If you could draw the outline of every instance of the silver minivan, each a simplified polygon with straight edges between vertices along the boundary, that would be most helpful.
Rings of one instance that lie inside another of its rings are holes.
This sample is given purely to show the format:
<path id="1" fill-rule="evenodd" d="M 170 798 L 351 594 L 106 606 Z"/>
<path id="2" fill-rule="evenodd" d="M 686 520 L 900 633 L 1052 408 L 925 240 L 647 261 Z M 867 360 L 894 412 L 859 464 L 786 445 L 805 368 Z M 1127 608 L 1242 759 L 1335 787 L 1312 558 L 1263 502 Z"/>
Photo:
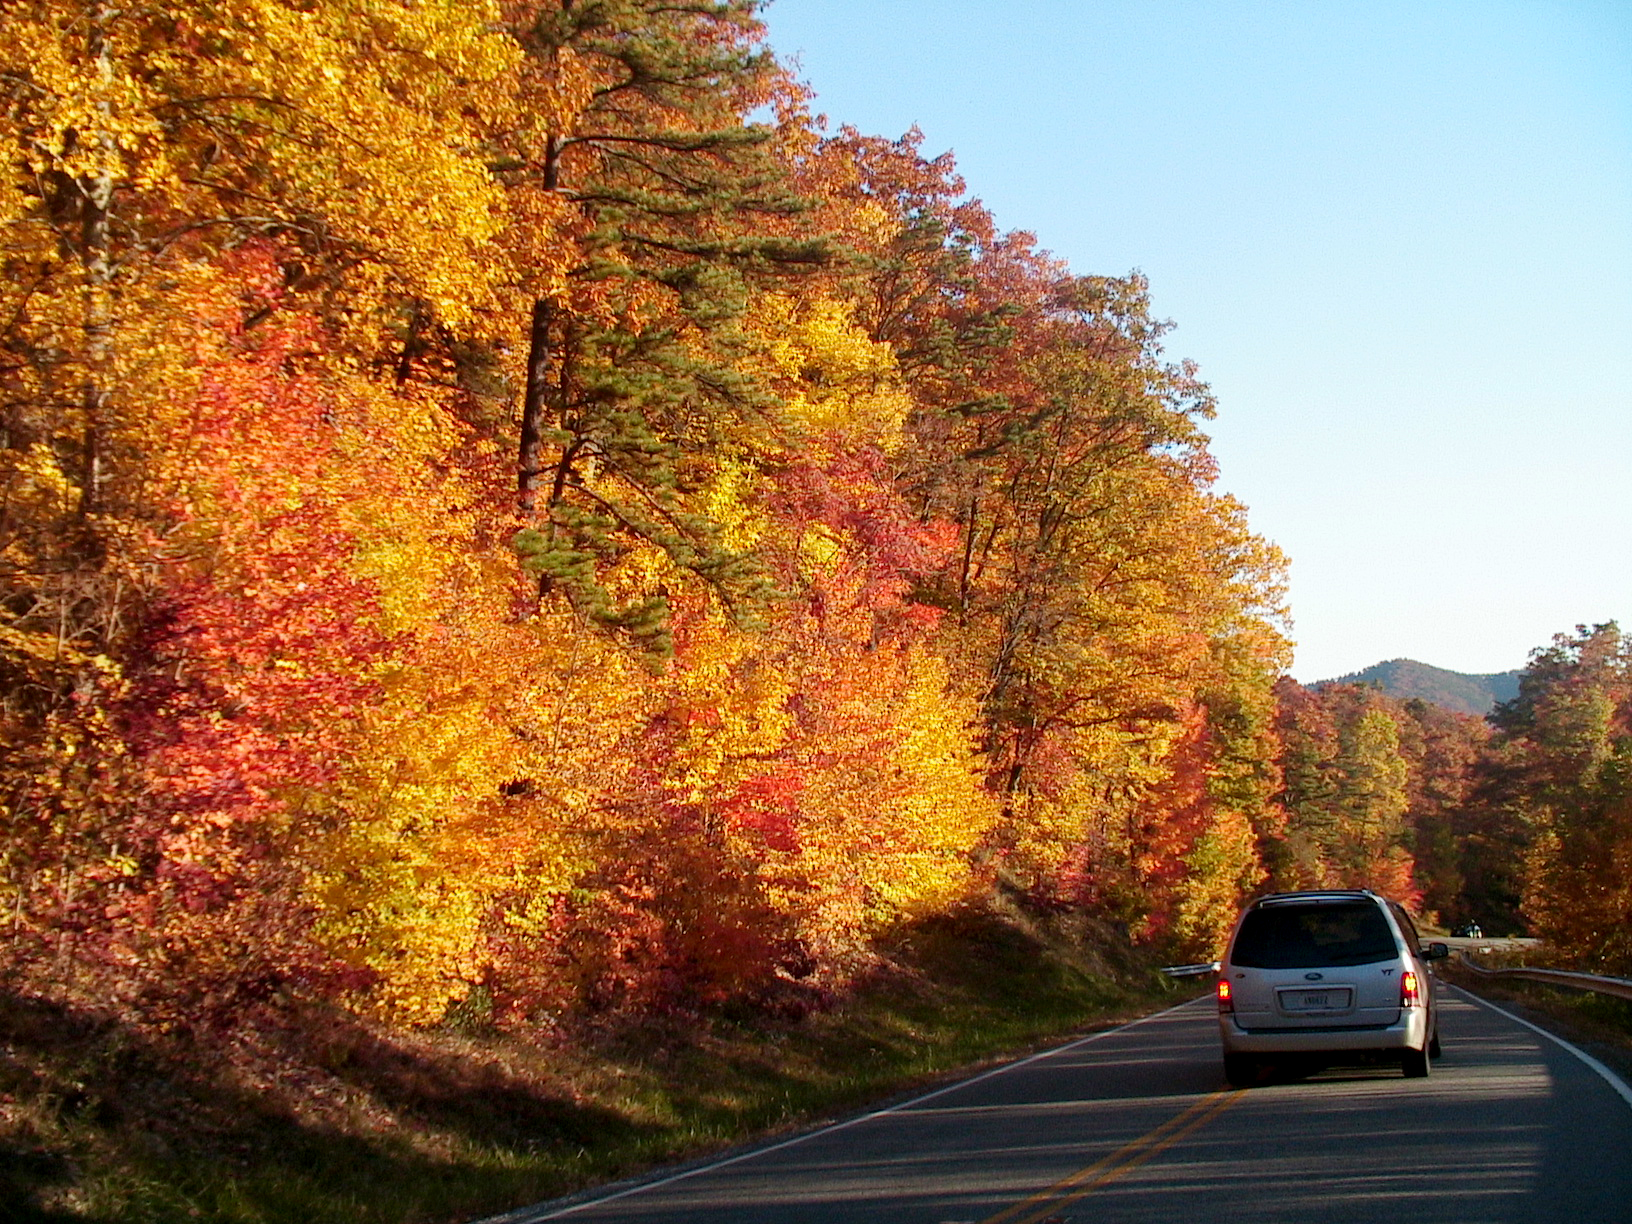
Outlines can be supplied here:
<path id="1" fill-rule="evenodd" d="M 1291 1056 L 1313 1061 L 1334 1061 L 1330 1056 L 1353 1053 L 1368 1059 L 1399 1059 L 1408 1078 L 1426 1076 L 1440 1049 L 1433 981 L 1426 962 L 1448 955 L 1448 946 L 1438 942 L 1425 948 L 1404 908 L 1368 890 L 1319 890 L 1266 895 L 1249 904 L 1238 920 L 1220 965 L 1217 985 L 1218 1017 L 1226 1079 L 1237 1087 L 1255 1083 L 1260 1063 Z"/>

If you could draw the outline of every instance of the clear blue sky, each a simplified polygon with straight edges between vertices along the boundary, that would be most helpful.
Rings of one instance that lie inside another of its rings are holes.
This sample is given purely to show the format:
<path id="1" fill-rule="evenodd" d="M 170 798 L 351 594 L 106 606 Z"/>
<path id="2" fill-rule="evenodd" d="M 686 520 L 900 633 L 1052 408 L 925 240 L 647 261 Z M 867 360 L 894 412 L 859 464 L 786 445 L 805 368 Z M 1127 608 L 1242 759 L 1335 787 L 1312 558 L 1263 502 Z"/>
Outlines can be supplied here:
<path id="1" fill-rule="evenodd" d="M 1296 677 L 1315 681 L 1401 655 L 1468 673 L 1505 670 L 1575 623 L 1615 619 L 1632 629 L 1632 0 L 1377 3 L 1366 0 L 775 0 L 766 13 L 774 48 L 797 63 L 830 121 L 893 137 L 918 124 L 931 155 L 951 148 L 971 189 L 1008 229 L 1027 229 L 1080 272 L 1146 272 L 1157 312 L 1176 321 L 1169 352 L 1197 359 L 1222 402 L 1212 433 L 1226 488 L 1251 507 L 1253 525 L 1291 555 Z"/>

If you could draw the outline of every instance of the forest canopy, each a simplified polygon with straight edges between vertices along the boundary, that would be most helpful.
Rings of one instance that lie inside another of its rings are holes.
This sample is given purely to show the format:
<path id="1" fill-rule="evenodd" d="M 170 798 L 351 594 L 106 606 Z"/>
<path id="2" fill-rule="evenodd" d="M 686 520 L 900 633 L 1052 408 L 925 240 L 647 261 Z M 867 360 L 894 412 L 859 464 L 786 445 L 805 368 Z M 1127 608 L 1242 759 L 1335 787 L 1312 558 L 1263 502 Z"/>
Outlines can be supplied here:
<path id="1" fill-rule="evenodd" d="M 1481 896 L 1605 964 L 1626 964 L 1624 894 L 1585 912 L 1551 905 L 1627 846 L 1625 645 L 1611 626 L 1540 653 L 1494 730 L 1352 687 L 1311 694 L 1285 681 L 1284 560 L 1215 485 L 1205 428 L 1216 407 L 1195 366 L 1167 354 L 1143 276 L 1077 274 L 971 199 L 949 155 L 813 120 L 807 91 L 770 55 L 751 0 L 454 3 L 246 1 L 148 8 L 29 0 L 7 6 L 0 81 L 7 163 L 0 202 L 0 746 L 4 973 L 25 989 L 108 1001 L 142 1024 L 202 1031 L 292 999 L 322 999 L 399 1024 L 432 1023 L 479 990 L 500 1021 L 824 992 L 844 984 L 890 925 L 968 904 L 1000 881 L 1045 903 L 1088 911 L 1174 958 L 1213 956 L 1243 896 L 1290 884 L 1371 884 L 1445 913 Z"/>

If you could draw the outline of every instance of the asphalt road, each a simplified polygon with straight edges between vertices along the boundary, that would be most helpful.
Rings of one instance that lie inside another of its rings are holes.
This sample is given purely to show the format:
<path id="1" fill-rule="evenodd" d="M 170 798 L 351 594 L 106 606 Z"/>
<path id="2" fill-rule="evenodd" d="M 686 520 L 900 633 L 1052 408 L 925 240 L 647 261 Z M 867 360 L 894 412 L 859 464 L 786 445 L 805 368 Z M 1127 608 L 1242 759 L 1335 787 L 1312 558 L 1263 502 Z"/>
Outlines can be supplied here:
<path id="1" fill-rule="evenodd" d="M 499 1217 L 508 1224 L 706 1224 L 1096 1224 L 1249 1221 L 1259 1224 L 1594 1224 L 1632 1220 L 1632 1088 L 1616 1088 L 1569 1050 L 1455 989 L 1441 985 L 1443 1057 L 1427 1080 L 1404 1080 L 1397 1067 L 1336 1066 L 1307 1078 L 1230 1091 L 1222 1080 L 1212 1001 L 1207 998 L 820 1131 L 583 1199 L 547 1204 Z"/>

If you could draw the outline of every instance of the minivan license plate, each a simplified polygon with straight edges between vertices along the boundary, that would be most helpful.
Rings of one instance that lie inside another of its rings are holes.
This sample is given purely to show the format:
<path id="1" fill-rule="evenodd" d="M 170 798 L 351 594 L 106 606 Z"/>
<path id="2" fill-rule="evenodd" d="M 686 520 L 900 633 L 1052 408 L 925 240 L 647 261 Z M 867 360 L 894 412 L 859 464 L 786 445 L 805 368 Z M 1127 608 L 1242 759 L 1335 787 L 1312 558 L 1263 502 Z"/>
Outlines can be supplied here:
<path id="1" fill-rule="evenodd" d="M 1329 987 L 1325 988 L 1292 988 L 1279 990 L 1278 994 L 1281 1010 L 1290 1013 L 1327 1012 L 1342 1011 L 1350 1008 L 1352 993 L 1349 987 Z"/>

